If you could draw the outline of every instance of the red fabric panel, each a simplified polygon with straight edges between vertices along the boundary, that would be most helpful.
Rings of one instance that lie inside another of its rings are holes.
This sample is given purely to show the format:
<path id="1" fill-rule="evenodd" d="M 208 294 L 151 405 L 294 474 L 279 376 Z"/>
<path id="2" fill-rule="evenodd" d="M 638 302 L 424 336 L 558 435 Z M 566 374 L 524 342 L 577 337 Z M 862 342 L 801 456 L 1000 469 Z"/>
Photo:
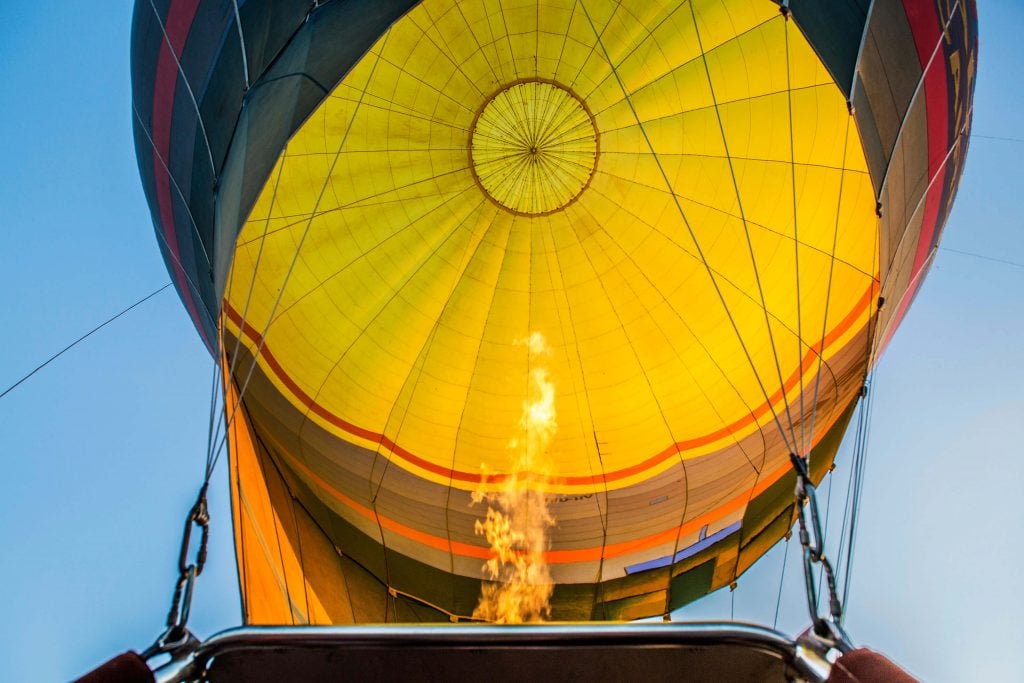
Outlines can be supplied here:
<path id="1" fill-rule="evenodd" d="M 165 22 L 166 39 L 162 41 L 156 67 L 152 116 L 152 139 L 156 152 L 154 156 L 154 180 L 161 223 L 167 248 L 171 258 L 171 269 L 188 312 L 208 348 L 214 348 L 207 336 L 195 304 L 193 293 L 188 284 L 180 259 L 178 239 L 173 211 L 169 171 L 170 153 L 173 106 L 179 73 L 175 55 L 181 55 L 200 0 L 172 0 Z"/>
<path id="2" fill-rule="evenodd" d="M 947 65 L 944 60 L 941 44 L 943 30 L 937 8 L 933 4 L 911 0 L 904 0 L 904 7 L 914 38 L 921 66 L 925 71 L 923 87 L 926 101 L 928 128 L 928 170 L 929 183 L 924 204 L 924 212 L 909 284 L 889 327 L 889 333 L 882 343 L 883 350 L 901 322 L 921 283 L 923 269 L 929 257 L 934 235 L 939 226 L 942 197 L 946 189 L 944 179 L 940 176 L 952 141 L 949 134 L 949 100 L 947 78 Z"/>
<path id="3" fill-rule="evenodd" d="M 833 666 L 826 683 L 917 683 L 917 680 L 884 656 L 867 648 L 860 648 L 847 653 L 838 659 Z"/>
<path id="4" fill-rule="evenodd" d="M 133 651 L 128 651 L 110 660 L 94 670 L 77 679 L 74 683 L 151 683 L 155 681 L 154 675 L 140 655 Z"/>

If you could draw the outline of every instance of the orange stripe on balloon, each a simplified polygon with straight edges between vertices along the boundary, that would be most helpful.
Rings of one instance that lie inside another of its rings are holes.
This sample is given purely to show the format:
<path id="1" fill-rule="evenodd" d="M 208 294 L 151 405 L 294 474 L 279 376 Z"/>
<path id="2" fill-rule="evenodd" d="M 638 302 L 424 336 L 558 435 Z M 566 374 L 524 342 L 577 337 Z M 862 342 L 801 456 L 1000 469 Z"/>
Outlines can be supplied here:
<path id="1" fill-rule="evenodd" d="M 874 280 L 849 313 L 825 337 L 822 342 L 810 348 L 800 364 L 781 388 L 772 395 L 769 400 L 738 420 L 706 435 L 674 443 L 653 456 L 634 465 L 610 472 L 595 475 L 542 477 L 552 486 L 581 486 L 607 483 L 634 476 L 659 465 L 677 454 L 704 446 L 727 437 L 749 425 L 768 413 L 772 406 L 784 397 L 815 362 L 822 349 L 829 346 L 847 332 L 870 304 L 877 287 Z M 475 484 L 504 482 L 509 474 L 493 474 L 469 473 L 440 466 L 410 452 L 386 436 L 355 425 L 330 412 L 302 390 L 284 369 L 260 334 L 250 326 L 245 325 L 242 317 L 225 298 L 223 307 L 228 316 L 259 349 L 265 363 L 296 398 L 311 411 L 332 425 L 348 433 L 381 446 L 411 465 L 444 478 Z M 529 473 L 520 473 L 520 478 L 543 478 Z"/>
<path id="2" fill-rule="evenodd" d="M 753 490 L 738 495 L 707 512 L 686 522 L 677 528 L 671 528 L 634 540 L 582 549 L 550 550 L 544 553 L 545 561 L 552 564 L 594 561 L 623 556 L 675 541 L 677 537 L 689 534 L 745 507 L 749 500 L 763 492 L 792 469 L 788 463 L 759 478 Z M 381 515 L 338 490 L 308 466 L 293 456 L 271 434 L 263 434 L 290 463 L 324 491 L 360 516 L 410 540 L 446 553 L 486 560 L 492 556 L 491 548 L 454 541 L 412 528 L 393 519 Z M 821 430 L 820 435 L 825 435 L 838 419 L 837 415 Z"/>

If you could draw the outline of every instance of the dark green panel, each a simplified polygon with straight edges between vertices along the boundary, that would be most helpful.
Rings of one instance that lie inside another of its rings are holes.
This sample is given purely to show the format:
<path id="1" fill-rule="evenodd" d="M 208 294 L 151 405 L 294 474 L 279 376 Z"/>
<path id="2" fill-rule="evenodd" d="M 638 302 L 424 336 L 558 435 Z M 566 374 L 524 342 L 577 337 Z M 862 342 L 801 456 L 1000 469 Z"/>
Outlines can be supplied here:
<path id="1" fill-rule="evenodd" d="M 792 527 L 794 520 L 794 505 L 791 500 L 790 505 L 786 507 L 755 536 L 745 539 L 745 544 L 741 547 L 736 566 L 736 576 L 738 577 L 754 564 L 780 540 L 786 535 Z"/>
<path id="2" fill-rule="evenodd" d="M 869 0 L 791 0 L 789 4 L 793 18 L 846 97 L 850 96 L 858 53 L 867 17 Z"/>
<path id="3" fill-rule="evenodd" d="M 594 606 L 595 584 L 556 584 L 550 603 L 552 610 L 550 618 L 555 621 L 584 621 L 591 620 Z"/>
<path id="4" fill-rule="evenodd" d="M 711 559 L 673 577 L 670 586 L 670 609 L 677 609 L 698 599 L 708 594 L 710 591 L 717 562 Z"/>
<path id="5" fill-rule="evenodd" d="M 604 613 L 603 620 L 626 621 L 664 613 L 668 609 L 667 590 L 660 590 L 655 592 L 621 599 L 612 602 L 604 603 Z"/>

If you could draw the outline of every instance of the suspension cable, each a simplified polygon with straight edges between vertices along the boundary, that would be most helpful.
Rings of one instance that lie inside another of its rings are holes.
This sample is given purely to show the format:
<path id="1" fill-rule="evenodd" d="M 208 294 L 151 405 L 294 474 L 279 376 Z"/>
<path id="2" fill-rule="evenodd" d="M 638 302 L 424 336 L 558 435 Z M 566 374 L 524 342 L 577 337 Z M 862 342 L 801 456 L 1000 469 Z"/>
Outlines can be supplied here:
<path id="1" fill-rule="evenodd" d="M 171 286 L 169 282 L 130 305 L 93 328 L 51 356 L 28 373 L 8 387 L 0 395 L 1 399 L 52 362 L 92 335 L 140 305 L 159 294 Z"/>
<path id="2" fill-rule="evenodd" d="M 867 449 L 873 412 L 873 394 L 869 380 L 865 387 L 865 405 L 862 415 L 862 424 L 858 425 L 860 447 L 854 458 L 854 472 L 850 475 L 854 477 L 853 492 L 850 509 L 850 518 L 845 560 L 843 568 L 843 603 L 846 604 L 849 594 L 852 576 L 852 570 L 860 508 L 862 503 L 864 479 L 866 468 Z"/>
<path id="3" fill-rule="evenodd" d="M 830 561 L 825 554 L 824 539 L 814 487 L 809 475 L 806 460 L 794 453 L 789 457 L 797 476 L 795 491 L 795 501 L 799 530 L 799 541 L 802 547 L 806 596 L 814 634 L 842 652 L 850 648 L 850 640 L 842 629 L 841 622 L 843 611 L 837 590 L 834 570 Z M 814 564 L 819 564 L 825 576 L 829 595 L 827 617 L 820 615 L 817 608 L 818 596 L 814 578 Z"/>
<path id="4" fill-rule="evenodd" d="M 788 531 L 785 540 L 785 550 L 783 556 L 776 601 L 773 623 L 773 629 L 777 627 L 779 617 L 787 562 L 789 548 L 790 534 Z"/>

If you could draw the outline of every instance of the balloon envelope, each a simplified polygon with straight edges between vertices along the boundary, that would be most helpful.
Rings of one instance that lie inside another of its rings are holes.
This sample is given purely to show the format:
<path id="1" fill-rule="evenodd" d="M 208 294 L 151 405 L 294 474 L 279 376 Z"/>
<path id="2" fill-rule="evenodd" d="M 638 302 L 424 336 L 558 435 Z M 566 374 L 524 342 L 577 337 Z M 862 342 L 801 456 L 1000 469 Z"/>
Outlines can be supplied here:
<path id="1" fill-rule="evenodd" d="M 933 3 L 794 2 L 784 11 L 768 0 L 694 0 L 690 2 L 464 1 L 305 3 L 246 2 L 237 17 L 210 1 L 137 5 L 133 40 L 136 128 L 140 167 L 166 260 L 190 315 L 224 369 L 236 545 L 246 621 L 268 623 L 462 619 L 473 615 L 493 549 L 477 527 L 496 498 L 527 490 L 549 518 L 539 555 L 554 586 L 550 616 L 561 619 L 621 619 L 663 614 L 732 582 L 787 532 L 793 519 L 790 453 L 808 454 L 816 482 L 831 464 L 868 372 L 921 284 L 950 206 L 966 153 L 976 48 L 974 5 Z"/>

